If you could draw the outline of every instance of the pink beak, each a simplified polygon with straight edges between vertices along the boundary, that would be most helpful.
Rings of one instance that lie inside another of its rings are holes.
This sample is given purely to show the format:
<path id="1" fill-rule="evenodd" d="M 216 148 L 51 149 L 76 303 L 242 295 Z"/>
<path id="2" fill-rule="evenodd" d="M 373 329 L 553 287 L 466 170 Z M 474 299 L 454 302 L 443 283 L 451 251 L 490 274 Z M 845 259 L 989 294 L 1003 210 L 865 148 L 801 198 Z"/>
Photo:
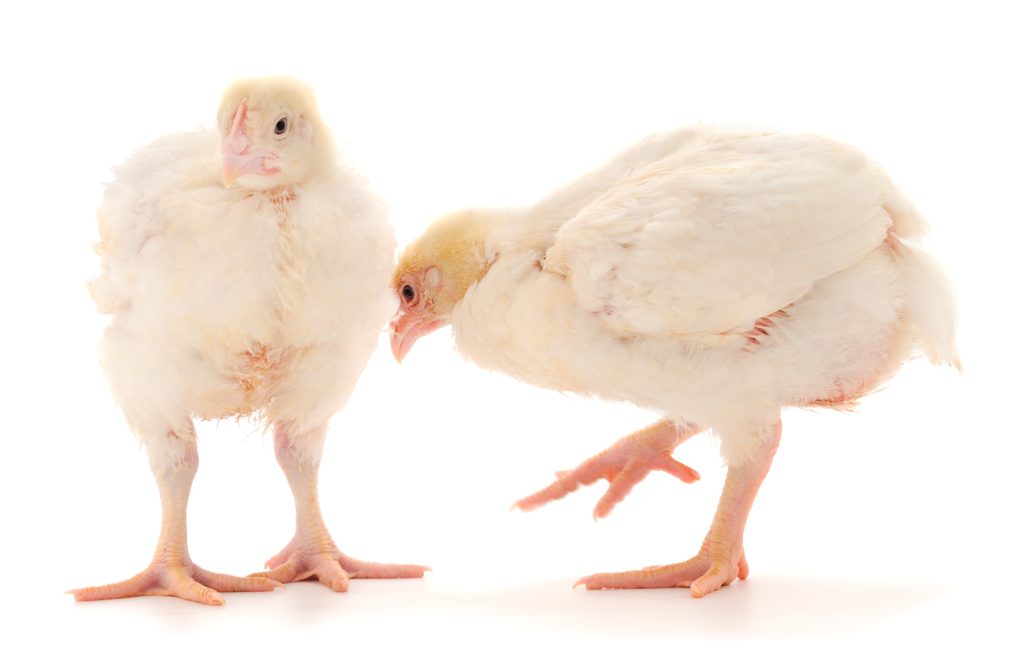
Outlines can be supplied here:
<path id="1" fill-rule="evenodd" d="M 223 141 L 221 148 L 223 167 L 223 180 L 225 185 L 229 185 L 244 174 L 258 174 L 269 176 L 279 173 L 279 168 L 266 166 L 266 161 L 278 158 L 276 154 L 265 149 L 255 147 L 245 131 L 245 125 L 248 107 L 247 100 L 243 99 L 240 103 L 234 115 L 230 131 Z"/>
<path id="2" fill-rule="evenodd" d="M 390 334 L 392 352 L 396 360 L 400 363 L 408 353 L 417 339 L 443 326 L 444 320 L 436 320 L 424 323 L 420 321 L 418 317 L 400 312 L 390 323 Z"/>

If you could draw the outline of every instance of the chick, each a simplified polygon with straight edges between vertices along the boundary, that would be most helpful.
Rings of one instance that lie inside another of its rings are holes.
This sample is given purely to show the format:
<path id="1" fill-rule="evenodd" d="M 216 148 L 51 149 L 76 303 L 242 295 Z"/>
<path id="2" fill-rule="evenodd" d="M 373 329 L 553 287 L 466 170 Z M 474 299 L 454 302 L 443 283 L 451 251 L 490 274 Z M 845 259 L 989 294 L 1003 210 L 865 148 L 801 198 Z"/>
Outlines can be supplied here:
<path id="1" fill-rule="evenodd" d="M 576 583 L 589 588 L 687 587 L 700 598 L 749 573 L 742 537 L 747 516 L 780 442 L 782 407 L 847 408 L 888 378 L 912 355 L 923 351 L 933 363 L 959 365 L 954 341 L 955 309 L 951 290 L 938 264 L 910 243 L 925 232 L 925 222 L 879 169 L 851 148 L 816 136 L 731 132 L 701 126 L 651 137 L 623 152 L 607 164 L 523 211 L 461 211 L 437 221 L 402 254 L 392 282 L 402 304 L 392 324 L 392 351 L 400 361 L 419 337 L 450 323 L 458 351 L 481 366 L 542 387 L 625 401 L 660 412 L 664 419 L 622 440 L 516 505 L 528 511 L 602 478 L 611 484 L 593 512 L 603 518 L 652 470 L 663 470 L 688 483 L 699 474 L 671 456 L 676 446 L 707 428 L 718 434 L 728 473 L 716 515 L 697 555 L 680 563 L 634 571 L 590 575 Z"/>
<path id="2" fill-rule="evenodd" d="M 346 590 L 350 577 L 422 577 L 424 566 L 368 563 L 341 554 L 327 531 L 317 499 L 317 476 L 329 418 L 345 403 L 376 344 L 379 332 L 396 307 L 387 283 L 393 265 L 394 243 L 385 208 L 355 173 L 335 161 L 331 139 L 309 87 L 284 77 L 238 81 L 226 90 L 217 116 L 219 131 L 171 134 L 144 148 L 117 169 L 99 210 L 101 275 L 89 285 L 99 311 L 113 316 L 100 345 L 100 358 L 114 396 L 145 449 L 160 492 L 163 519 L 156 551 L 149 567 L 128 581 L 71 591 L 78 601 L 149 595 L 171 595 L 206 604 L 222 604 L 221 591 L 270 591 L 281 583 L 315 577 L 338 592 Z M 186 505 L 198 462 L 194 419 L 255 416 L 272 428 L 276 456 L 295 497 L 296 531 L 292 541 L 267 563 L 268 571 L 244 578 L 212 573 L 192 563 L 186 543 Z"/>

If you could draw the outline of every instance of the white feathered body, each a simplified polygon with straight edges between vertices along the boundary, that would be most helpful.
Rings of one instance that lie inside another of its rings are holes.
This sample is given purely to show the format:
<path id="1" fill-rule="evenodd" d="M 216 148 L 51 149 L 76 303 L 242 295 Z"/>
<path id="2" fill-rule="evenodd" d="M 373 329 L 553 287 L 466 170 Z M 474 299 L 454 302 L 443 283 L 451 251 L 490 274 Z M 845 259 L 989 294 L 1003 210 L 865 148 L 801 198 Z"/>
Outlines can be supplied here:
<path id="1" fill-rule="evenodd" d="M 935 262 L 909 244 L 926 230 L 922 220 L 879 169 L 849 147 L 814 136 L 726 132 L 700 127 L 649 138 L 594 172 L 496 226 L 485 244 L 489 268 L 453 311 L 452 324 L 458 348 L 478 364 L 544 387 L 628 401 L 714 429 L 721 437 L 727 462 L 744 458 L 785 406 L 848 407 L 894 372 L 905 359 L 920 349 L 935 363 L 957 364 L 954 340 L 955 307 L 949 284 Z"/>
<path id="2" fill-rule="evenodd" d="M 199 132 L 168 136 L 143 149 L 117 170 L 99 211 L 103 273 L 90 285 L 99 310 L 114 315 L 101 343 L 101 360 L 115 395 L 134 430 L 144 437 L 157 431 L 188 430 L 190 417 L 213 418 L 259 413 L 265 420 L 318 426 L 345 402 L 377 341 L 380 330 L 396 306 L 387 286 L 393 265 L 394 242 L 383 204 L 372 195 L 359 177 L 338 166 L 281 192 L 271 193 L 223 186 L 217 133 Z"/>

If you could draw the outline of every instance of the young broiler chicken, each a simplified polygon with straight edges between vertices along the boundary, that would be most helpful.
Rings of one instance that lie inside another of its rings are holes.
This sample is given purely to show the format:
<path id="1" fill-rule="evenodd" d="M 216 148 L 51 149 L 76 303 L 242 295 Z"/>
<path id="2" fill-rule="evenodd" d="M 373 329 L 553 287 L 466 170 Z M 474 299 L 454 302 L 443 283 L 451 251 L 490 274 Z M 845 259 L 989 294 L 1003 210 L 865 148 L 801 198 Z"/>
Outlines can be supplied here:
<path id="1" fill-rule="evenodd" d="M 345 591 L 350 577 L 422 577 L 423 566 L 367 563 L 339 552 L 322 519 L 317 496 L 317 475 L 329 417 L 346 402 L 396 302 L 388 286 L 395 245 L 384 207 L 358 176 L 336 163 L 330 138 L 308 87 L 286 78 L 243 80 L 227 88 L 218 116 L 219 131 L 170 135 L 141 150 L 116 170 L 99 212 L 103 273 L 90 286 L 99 311 L 114 316 L 101 343 L 101 360 L 114 394 L 132 428 L 146 448 L 160 492 L 164 522 L 151 566 L 128 581 L 72 591 L 78 601 L 149 595 L 172 595 L 206 604 L 222 604 L 221 591 L 268 591 L 285 582 L 314 577 L 338 591 Z M 192 563 L 186 545 L 186 505 L 198 461 L 193 420 L 256 415 L 273 426 L 275 453 L 295 496 L 297 526 L 293 540 L 267 564 L 269 571 L 243 578 L 209 572 Z"/>
<path id="2" fill-rule="evenodd" d="M 779 443 L 783 406 L 848 408 L 894 373 L 908 357 L 922 350 L 932 362 L 959 365 L 954 343 L 955 308 L 949 284 L 934 261 L 908 243 L 923 234 L 926 224 L 879 169 L 851 148 L 815 136 L 725 132 L 700 126 L 649 138 L 529 209 L 518 211 L 465 211 L 440 219 L 402 253 L 393 282 L 402 304 L 392 324 L 392 350 L 401 361 L 418 337 L 451 323 L 458 350 L 476 363 L 543 387 L 626 401 L 662 412 L 664 419 L 624 439 L 515 505 L 527 511 L 604 477 L 611 485 L 594 510 L 603 518 L 651 470 L 663 470 L 688 483 L 699 475 L 670 455 L 678 444 L 707 428 L 718 434 L 728 471 L 718 510 L 697 555 L 683 563 L 586 577 L 576 583 L 589 588 L 689 587 L 692 596 L 706 595 L 749 573 L 742 540 L 746 518 Z"/>

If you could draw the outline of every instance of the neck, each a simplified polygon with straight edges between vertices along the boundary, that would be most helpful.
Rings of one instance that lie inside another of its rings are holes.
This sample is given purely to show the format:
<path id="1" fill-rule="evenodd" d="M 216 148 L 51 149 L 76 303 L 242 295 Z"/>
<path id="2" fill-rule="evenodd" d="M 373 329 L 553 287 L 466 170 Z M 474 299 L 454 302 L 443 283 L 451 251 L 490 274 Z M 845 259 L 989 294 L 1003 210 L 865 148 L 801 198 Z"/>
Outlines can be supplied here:
<path id="1" fill-rule="evenodd" d="M 464 236 L 446 250 L 447 257 L 443 263 L 446 270 L 445 282 L 455 302 L 461 300 L 470 287 L 485 275 L 490 264 L 488 256 L 487 242 L 491 229 L 485 221 L 466 230 Z"/>

